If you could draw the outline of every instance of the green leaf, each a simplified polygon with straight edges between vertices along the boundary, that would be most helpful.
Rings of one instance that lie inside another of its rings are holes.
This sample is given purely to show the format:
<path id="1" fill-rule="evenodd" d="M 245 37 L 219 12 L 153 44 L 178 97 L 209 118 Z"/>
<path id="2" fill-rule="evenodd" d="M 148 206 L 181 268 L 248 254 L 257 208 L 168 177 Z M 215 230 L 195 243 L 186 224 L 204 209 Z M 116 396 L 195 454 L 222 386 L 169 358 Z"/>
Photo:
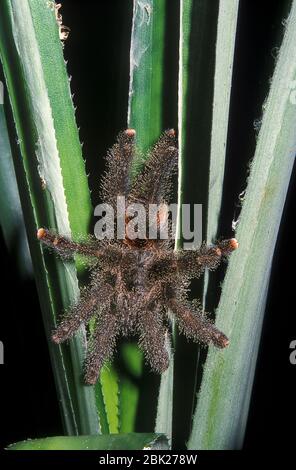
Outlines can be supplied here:
<path id="1" fill-rule="evenodd" d="M 212 116 L 211 139 L 209 165 L 208 192 L 208 200 L 206 214 L 206 218 L 205 237 L 208 244 L 214 243 L 221 234 L 217 233 L 222 201 L 223 186 L 226 156 L 230 101 L 231 96 L 233 65 L 236 35 L 239 4 L 239 0 L 230 0 L 227 2 L 220 2 L 219 4 L 215 62 L 214 87 Z M 210 296 L 214 297 L 216 290 L 214 285 L 209 286 L 210 273 L 206 272 L 204 276 L 203 293 L 203 304 L 205 309 L 207 309 L 207 304 L 206 299 L 209 301 Z"/>
<path id="2" fill-rule="evenodd" d="M 27 231 L 47 337 L 50 338 L 50 333 L 56 322 L 57 315 L 72 302 L 76 300 L 79 292 L 75 263 L 65 262 L 43 251 L 36 239 L 36 229 L 43 226 L 55 229 L 60 233 L 67 234 L 83 235 L 87 233 L 91 212 L 90 198 L 69 86 L 55 14 L 54 2 L 43 0 L 25 0 L 20 3 L 15 0 L 3 0 L 0 5 L 0 53 L 8 89 L 22 157 L 22 161 L 16 163 L 17 175 Z M 69 434 L 88 433 L 93 434 L 99 431 L 98 413 L 94 387 L 84 386 L 82 378 L 82 365 L 84 357 L 85 333 L 83 328 L 68 345 L 56 346 L 49 341 L 49 348 L 66 430 Z M 103 401 L 99 406 L 104 410 Z"/>
<path id="3" fill-rule="evenodd" d="M 143 374 L 143 357 L 142 353 L 135 342 L 126 342 L 121 347 L 120 353 L 124 369 L 125 372 L 121 373 L 121 377 L 119 389 L 120 403 L 120 432 L 123 433 L 131 432 L 131 430 L 135 429 L 138 412 L 138 406 L 140 394 L 140 388 L 139 381 Z"/>
<path id="4" fill-rule="evenodd" d="M 0 196 L 0 222 L 4 238 L 7 246 L 10 253 L 16 257 L 17 265 L 22 277 L 32 276 L 32 264 L 30 256 L 27 238 L 21 206 L 19 192 L 17 187 L 15 171 L 12 159 L 12 155 L 6 121 L 4 105 L 4 85 L 0 81 L 0 185 L 1 189 Z"/>
<path id="5" fill-rule="evenodd" d="M 91 213 L 92 211 L 86 175 L 77 126 L 75 119 L 74 109 L 69 82 L 56 22 L 54 16 L 54 3 L 37 0 L 31 0 L 28 4 L 31 12 L 33 25 L 38 47 L 40 64 L 51 110 L 56 142 L 62 173 L 63 183 L 72 235 L 75 237 L 88 234 Z M 32 51 L 28 51 L 28 58 L 32 56 Z"/>
<path id="6" fill-rule="evenodd" d="M 142 152 L 146 152 L 155 142 L 163 130 L 162 113 L 163 96 L 164 54 L 165 15 L 166 1 L 162 0 L 148 0 L 144 2 L 138 0 L 134 0 L 130 57 L 130 81 L 128 115 L 128 123 L 129 127 L 135 128 L 137 132 L 137 143 L 138 147 Z"/>
<path id="7" fill-rule="evenodd" d="M 174 361 L 173 352 L 169 350 L 169 366 L 167 370 L 162 374 L 158 397 L 157 412 L 155 428 L 155 432 L 160 432 L 166 435 L 169 441 L 170 449 L 172 445 L 173 421 L 173 396 L 174 374 Z M 173 340 L 175 336 L 175 327 L 174 322 L 172 326 L 173 336 Z"/>
<path id="8" fill-rule="evenodd" d="M 23 441 L 9 446 L 7 450 L 138 450 L 147 449 L 151 450 L 166 449 L 168 448 L 166 439 L 163 435 L 148 433 L 146 434 L 134 433 L 128 434 L 116 434 L 105 436 L 92 436 L 70 437 L 61 436 L 39 439 Z"/>
<path id="9" fill-rule="evenodd" d="M 128 126 L 137 130 L 137 147 L 143 154 L 151 147 L 159 137 L 163 130 L 163 97 L 164 55 L 165 15 L 166 2 L 162 0 L 149 0 L 145 2 L 134 0 L 130 55 L 130 79 L 128 113 Z M 143 357 L 135 343 L 124 344 L 121 352 L 121 356 L 125 365 L 126 373 L 120 375 L 120 431 L 130 432 L 135 429 L 140 393 L 140 385 L 143 367 Z M 134 171 L 138 168 L 140 162 L 134 161 Z"/>
<path id="10" fill-rule="evenodd" d="M 108 433 L 114 433 L 119 432 L 120 427 L 119 418 L 119 381 L 118 374 L 114 367 L 109 364 L 103 367 L 100 376 L 100 385 L 103 401 L 104 401 L 106 418 L 108 423 Z"/>
<path id="11" fill-rule="evenodd" d="M 203 0 L 196 1 L 180 1 L 179 81 L 179 186 L 178 191 L 180 211 L 182 204 L 186 202 L 203 204 L 203 239 L 207 238 L 209 242 L 216 237 L 221 205 L 225 163 L 233 60 L 239 3 L 237 0 L 226 2 L 209 2 Z M 175 366 L 176 374 L 179 378 L 175 385 L 174 398 L 174 419 L 182 419 L 182 425 L 178 426 L 175 438 L 178 444 L 184 441 L 191 426 L 191 417 L 197 378 L 188 383 L 185 397 L 182 383 L 183 363 L 184 357 L 190 357 L 187 364 L 186 374 L 194 377 L 199 374 L 199 350 L 197 346 L 187 344 L 182 337 L 176 336 L 175 347 Z M 206 273 L 203 284 L 195 288 L 194 295 L 200 297 L 206 294 L 208 283 L 208 276 Z M 180 212 L 178 221 L 179 246 L 182 245 L 181 234 L 182 212 Z M 179 411 L 183 401 L 187 404 Z"/>
<path id="12" fill-rule="evenodd" d="M 182 204 L 186 203 L 203 205 L 203 235 L 205 232 L 207 215 L 206 210 L 208 203 L 208 194 L 210 174 L 211 135 L 213 112 L 214 80 L 216 53 L 217 25 L 219 3 L 202 0 L 195 1 L 189 0 L 181 0 L 180 5 L 178 101 L 178 130 L 179 148 L 178 203 L 180 212 L 178 219 L 176 248 L 183 247 L 183 242 L 181 230 L 182 224 Z M 192 407 L 194 396 L 195 378 L 199 355 L 198 346 L 188 342 L 181 336 L 176 334 L 175 341 L 175 376 L 179 380 L 175 380 L 173 396 L 174 402 L 174 418 L 179 424 L 175 428 L 174 437 L 175 445 L 183 445 L 191 427 Z M 164 395 L 172 395 L 172 378 L 169 387 Z M 200 297 L 202 293 L 199 287 L 194 292 L 195 296 Z M 184 367 L 184 361 L 186 357 L 186 373 Z M 186 390 L 182 383 L 186 379 Z"/>
<path id="13" fill-rule="evenodd" d="M 192 432 L 189 442 L 189 449 L 237 449 L 242 447 L 247 418 L 264 313 L 273 255 L 287 191 L 294 162 L 296 143 L 295 125 L 296 121 L 296 107 L 295 98 L 291 92 L 296 76 L 296 62 L 294 53 L 296 37 L 296 3 L 294 0 L 287 23 L 285 34 L 278 58 L 268 98 L 265 104 L 262 124 L 241 213 L 237 233 L 240 249 L 232 255 L 224 282 L 222 294 L 217 314 L 217 326 L 230 337 L 230 345 L 226 350 L 220 351 L 210 348 L 206 364 L 194 419 Z"/>
<path id="14" fill-rule="evenodd" d="M 214 92 L 213 99 L 210 160 L 209 173 L 207 220 L 206 234 L 208 243 L 213 243 L 218 235 L 217 231 L 221 207 L 225 164 L 230 102 L 233 66 L 235 44 L 239 4 L 239 0 L 229 0 L 226 2 L 219 2 L 217 34 L 215 58 Z"/>

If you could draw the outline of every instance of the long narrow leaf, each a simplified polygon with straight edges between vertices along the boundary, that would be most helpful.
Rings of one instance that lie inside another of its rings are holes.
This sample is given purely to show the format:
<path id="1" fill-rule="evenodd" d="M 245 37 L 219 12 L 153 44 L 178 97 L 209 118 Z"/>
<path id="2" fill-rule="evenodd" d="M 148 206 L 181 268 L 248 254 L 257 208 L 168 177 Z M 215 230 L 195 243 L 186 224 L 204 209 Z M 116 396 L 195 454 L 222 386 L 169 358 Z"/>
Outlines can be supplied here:
<path id="1" fill-rule="evenodd" d="M 218 22 L 215 61 L 214 89 L 212 117 L 210 157 L 209 166 L 208 195 L 208 199 L 206 211 L 206 217 L 205 238 L 208 244 L 215 242 L 222 235 L 217 232 L 220 218 L 227 147 L 227 142 L 229 115 L 235 43 L 239 5 L 239 0 L 230 0 L 226 2 L 219 2 Z M 207 310 L 210 297 L 214 298 L 217 291 L 215 283 L 209 286 L 210 277 L 210 273 L 206 272 L 204 276 L 203 293 L 203 305 Z"/>
<path id="2" fill-rule="evenodd" d="M 130 55 L 130 81 L 128 115 L 128 125 L 137 129 L 137 145 L 143 152 L 147 151 L 158 138 L 163 129 L 162 114 L 163 96 L 164 52 L 165 14 L 166 0 L 149 0 L 145 2 L 138 0 L 134 0 L 131 44 Z"/>
<path id="3" fill-rule="evenodd" d="M 217 231 L 221 206 L 224 174 L 226 154 L 231 90 L 234 54 L 238 14 L 239 4 L 239 0 L 227 0 L 226 2 L 220 1 L 219 6 L 217 36 L 216 46 L 214 88 L 211 139 L 211 146 L 209 179 L 206 237 L 210 244 L 218 236 Z"/>
<path id="4" fill-rule="evenodd" d="M 179 72 L 178 109 L 179 153 L 179 178 L 178 191 L 179 217 L 177 231 L 180 237 L 182 224 L 182 212 L 181 207 L 183 203 L 202 204 L 203 212 L 203 220 L 197 221 L 203 227 L 203 234 L 206 226 L 210 169 L 211 138 L 213 107 L 215 62 L 218 12 L 219 3 L 205 0 L 180 0 Z M 177 423 L 174 429 L 174 435 L 175 445 L 183 445 L 188 436 L 191 425 L 192 405 L 194 398 L 195 377 L 199 354 L 198 347 L 192 343 L 188 343 L 182 336 L 176 334 L 175 347 L 175 368 L 174 401 L 174 419 Z M 202 290 L 199 286 L 195 286 L 194 296 L 201 296 Z M 182 237 L 178 243 L 183 244 Z M 186 368 L 183 366 L 186 359 Z M 197 245 L 201 240 L 195 241 Z"/>
<path id="5" fill-rule="evenodd" d="M 15 0 L 2 0 L 0 7 L 0 51 L 18 136 L 23 163 L 17 162 L 17 174 L 25 220 L 43 314 L 46 331 L 48 338 L 60 311 L 78 298 L 78 285 L 75 264 L 71 262 L 65 263 L 44 252 L 36 240 L 36 229 L 41 226 L 49 227 L 65 234 L 83 234 L 87 232 L 91 209 L 89 194 L 69 86 L 55 14 L 54 2 L 34 0 L 19 2 Z M 66 431 L 71 434 L 81 433 L 97 433 L 99 429 L 98 415 L 95 398 L 94 388 L 84 386 L 82 379 L 82 364 L 84 356 L 85 335 L 82 329 L 69 346 L 55 346 L 49 340 L 49 345 Z"/>
<path id="6" fill-rule="evenodd" d="M 141 152 L 145 152 L 154 144 L 163 130 L 163 117 L 162 113 L 163 97 L 164 53 L 165 15 L 166 0 L 149 0 L 145 2 L 134 0 L 130 57 L 130 82 L 128 112 L 128 126 L 137 129 L 137 145 Z M 129 351 L 129 358 L 127 362 L 127 366 L 135 382 L 123 377 L 121 381 L 121 407 L 120 411 L 121 423 L 121 430 L 128 433 L 134 429 L 140 391 L 136 383 L 141 376 L 143 357 L 133 345 L 126 345 Z M 138 162 L 134 162 L 136 168 Z M 157 432 L 161 432 L 157 426 Z"/>
<path id="7" fill-rule="evenodd" d="M 32 276 L 32 266 L 22 211 L 19 193 L 17 186 L 15 171 L 12 159 L 12 153 L 9 139 L 4 106 L 4 85 L 0 81 L 0 185 L 1 189 L 0 198 L 0 222 L 4 238 L 9 251 L 16 257 L 18 268 L 23 277 Z"/>
<path id="8" fill-rule="evenodd" d="M 86 436 L 76 437 L 60 436 L 41 439 L 37 439 L 19 442 L 9 446 L 7 450 L 82 450 L 140 450 L 147 449 L 151 450 L 164 449 L 168 448 L 166 439 L 163 435 L 148 433 L 132 433 L 128 434 L 115 434 L 107 436 Z M 98 456 L 98 463 L 109 463 L 106 456 L 102 455 L 102 457 Z"/>
<path id="9" fill-rule="evenodd" d="M 296 144 L 295 124 L 296 120 L 296 105 L 290 94 L 292 84 L 296 76 L 296 64 L 294 51 L 296 38 L 296 2 L 294 1 L 291 9 L 265 109 L 264 116 L 241 213 L 237 234 L 241 247 L 232 257 L 227 271 L 217 316 L 217 324 L 230 338 L 230 347 L 225 351 L 218 351 L 210 348 L 194 418 L 193 429 L 189 442 L 189 449 L 236 449 L 241 447 L 245 430 L 263 317 L 273 254 L 294 160 Z"/>

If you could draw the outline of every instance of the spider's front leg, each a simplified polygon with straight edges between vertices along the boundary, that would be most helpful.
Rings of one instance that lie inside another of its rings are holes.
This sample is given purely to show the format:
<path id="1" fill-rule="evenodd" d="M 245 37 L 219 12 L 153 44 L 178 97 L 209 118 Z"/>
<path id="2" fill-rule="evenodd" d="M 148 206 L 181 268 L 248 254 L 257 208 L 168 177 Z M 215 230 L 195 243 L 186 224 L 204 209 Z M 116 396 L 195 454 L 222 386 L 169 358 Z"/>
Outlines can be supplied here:
<path id="1" fill-rule="evenodd" d="M 124 131 L 119 133 L 116 144 L 111 148 L 106 157 L 107 165 L 107 171 L 102 180 L 101 189 L 101 197 L 104 202 L 112 205 L 115 211 L 117 206 L 117 196 L 127 196 L 130 189 L 130 177 L 131 167 L 135 154 L 135 141 L 136 131 L 133 129 L 127 129 Z"/>
<path id="2" fill-rule="evenodd" d="M 213 246 L 208 246 L 204 245 L 198 250 L 179 250 L 174 252 L 168 251 L 161 254 L 149 267 L 149 276 L 151 280 L 164 282 L 165 281 L 170 281 L 181 275 L 190 278 L 197 278 L 207 269 L 213 270 L 218 267 L 222 259 L 229 255 L 233 251 L 238 248 L 238 243 L 236 239 L 231 239 L 227 240 L 224 240 Z"/>
<path id="3" fill-rule="evenodd" d="M 129 201 L 133 203 L 144 203 L 147 209 L 151 203 L 154 204 L 160 204 L 167 199 L 171 191 L 171 182 L 173 174 L 177 167 L 178 155 L 178 151 L 176 138 L 174 129 L 171 129 L 164 132 L 149 154 L 148 158 L 142 170 L 134 182 L 129 195 Z"/>
<path id="4" fill-rule="evenodd" d="M 176 319 L 179 328 L 184 335 L 188 338 L 208 344 L 212 343 L 219 348 L 224 348 L 229 345 L 229 341 L 225 334 L 218 330 L 215 326 L 205 315 L 201 310 L 193 309 L 173 297 L 167 300 L 167 305 L 172 311 Z"/>
<path id="5" fill-rule="evenodd" d="M 43 243 L 57 252 L 60 256 L 64 258 L 68 258 L 74 254 L 78 254 L 90 257 L 98 257 L 101 255 L 102 251 L 95 247 L 94 247 L 93 243 L 85 243 L 75 242 L 66 237 L 58 235 L 51 231 L 44 228 L 40 228 L 37 232 L 37 238 Z"/>
<path id="6" fill-rule="evenodd" d="M 223 259 L 229 256 L 232 252 L 238 248 L 238 242 L 234 237 L 232 239 L 223 240 L 212 246 L 202 245 L 201 248 L 195 251 L 191 250 L 183 250 L 175 252 L 175 262 L 178 273 L 189 274 L 190 277 L 198 277 L 203 273 L 206 268 L 211 270 L 216 269 Z"/>

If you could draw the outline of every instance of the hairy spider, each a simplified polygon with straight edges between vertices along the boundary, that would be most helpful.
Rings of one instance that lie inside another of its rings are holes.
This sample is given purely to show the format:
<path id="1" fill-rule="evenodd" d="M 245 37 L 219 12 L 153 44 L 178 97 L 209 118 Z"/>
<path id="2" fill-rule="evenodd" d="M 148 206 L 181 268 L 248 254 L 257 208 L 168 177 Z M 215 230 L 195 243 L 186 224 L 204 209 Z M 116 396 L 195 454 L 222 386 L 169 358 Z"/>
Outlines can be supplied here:
<path id="1" fill-rule="evenodd" d="M 76 253 L 84 256 L 90 261 L 91 275 L 89 285 L 81 290 L 80 300 L 67 311 L 52 336 L 54 343 L 60 343 L 72 337 L 81 325 L 95 318 L 95 327 L 90 339 L 85 365 L 85 382 L 93 385 L 98 378 L 103 364 L 112 356 L 118 337 L 132 334 L 138 336 L 140 346 L 153 370 L 160 373 L 164 372 L 169 364 L 169 311 L 173 315 L 180 331 L 192 340 L 208 344 L 212 343 L 219 348 L 225 348 L 229 342 L 226 336 L 218 330 L 196 301 L 189 301 L 186 296 L 191 279 L 197 278 L 207 269 L 212 270 L 239 245 L 235 239 L 223 240 L 212 246 L 202 245 L 197 251 L 187 250 L 174 251 L 172 234 L 168 240 L 147 238 L 141 239 L 132 239 L 126 230 L 124 239 L 109 239 L 76 242 L 42 227 L 37 233 L 38 239 L 66 258 Z M 135 153 L 135 130 L 127 129 L 119 134 L 117 141 L 107 155 L 107 170 L 101 186 L 101 198 L 117 210 L 116 202 L 118 196 L 125 196 L 126 204 L 135 203 L 142 203 L 147 213 L 150 203 L 159 205 L 168 199 L 171 187 L 171 178 L 176 168 L 178 151 L 174 130 L 166 130 L 149 154 L 145 164 L 139 175 L 132 182 L 130 176 L 132 163 Z M 158 230 L 163 218 L 160 209 L 157 214 Z M 125 215 L 125 224 L 128 225 L 129 217 Z"/>

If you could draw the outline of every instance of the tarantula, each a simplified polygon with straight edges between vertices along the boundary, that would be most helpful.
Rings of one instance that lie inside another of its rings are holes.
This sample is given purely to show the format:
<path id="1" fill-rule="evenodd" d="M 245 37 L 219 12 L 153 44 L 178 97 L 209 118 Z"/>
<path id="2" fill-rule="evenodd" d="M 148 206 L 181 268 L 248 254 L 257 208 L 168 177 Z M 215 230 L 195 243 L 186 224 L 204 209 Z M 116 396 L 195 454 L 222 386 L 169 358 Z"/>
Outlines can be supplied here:
<path id="1" fill-rule="evenodd" d="M 60 343 L 72 337 L 81 325 L 95 318 L 95 327 L 90 339 L 85 364 L 85 382 L 93 385 L 97 380 L 102 366 L 112 355 L 119 336 L 137 335 L 140 347 L 153 370 L 159 373 L 165 372 L 169 364 L 169 313 L 174 316 L 179 329 L 187 338 L 207 344 L 213 343 L 217 348 L 225 348 L 229 343 L 228 338 L 218 330 L 196 301 L 189 301 L 186 296 L 191 279 L 197 278 L 207 269 L 212 270 L 238 246 L 236 239 L 223 240 L 212 246 L 203 245 L 196 251 L 182 250 L 174 251 L 172 235 L 169 240 L 151 239 L 147 236 L 142 239 L 132 239 L 126 230 L 124 238 L 111 240 L 107 239 L 77 242 L 41 227 L 37 234 L 38 239 L 50 247 L 61 256 L 66 258 L 77 253 L 86 257 L 86 261 L 90 261 L 91 273 L 89 285 L 81 290 L 80 300 L 68 310 L 51 336 L 54 343 Z M 141 203 L 148 212 L 149 204 L 160 204 L 166 202 L 170 194 L 172 175 L 176 169 L 178 152 L 175 133 L 172 129 L 164 132 L 150 153 L 139 175 L 131 181 L 131 166 L 135 156 L 135 130 L 127 129 L 119 134 L 117 141 L 107 155 L 107 170 L 101 186 L 101 199 L 110 204 L 116 213 L 117 196 L 124 196 L 127 203 Z M 163 218 L 160 210 L 157 214 L 158 230 Z M 130 219 L 126 214 L 125 221 L 126 227 Z"/>

